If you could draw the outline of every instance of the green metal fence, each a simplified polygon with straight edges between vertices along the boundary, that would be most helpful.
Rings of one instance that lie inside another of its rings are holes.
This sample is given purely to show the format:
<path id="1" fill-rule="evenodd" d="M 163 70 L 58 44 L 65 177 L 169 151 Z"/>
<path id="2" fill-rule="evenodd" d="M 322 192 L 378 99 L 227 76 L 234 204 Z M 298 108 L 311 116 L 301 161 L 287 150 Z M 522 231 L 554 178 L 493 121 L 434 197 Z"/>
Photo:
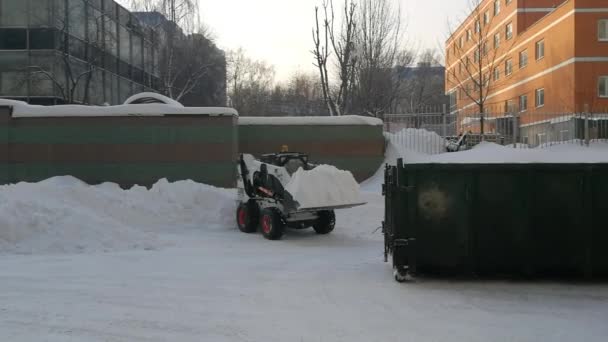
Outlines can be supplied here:
<path id="1" fill-rule="evenodd" d="M 230 187 L 235 185 L 235 169 L 234 162 L 238 156 L 236 116 L 183 115 L 99 117 L 25 117 L 15 118 L 10 115 L 10 107 L 0 108 L 0 184 L 14 183 L 22 181 L 37 182 L 54 176 L 71 175 L 91 184 L 114 182 L 128 188 L 135 184 L 149 186 L 163 178 L 173 181 L 188 179 L 217 186 Z"/>
<path id="2" fill-rule="evenodd" d="M 381 125 L 292 125 L 287 124 L 283 125 L 239 125 L 239 150 L 243 153 L 248 153 L 258 156 L 265 153 L 279 152 L 284 145 L 288 146 L 290 151 L 308 153 L 312 161 L 316 163 L 330 164 L 342 169 L 351 171 L 358 181 L 362 181 L 372 176 L 381 166 L 384 159 L 385 140 L 383 134 L 383 129 Z"/>
<path id="3" fill-rule="evenodd" d="M 386 204 L 384 228 L 387 256 L 392 254 L 393 264 L 398 271 L 410 270 L 418 273 L 587 277 L 608 277 L 608 208 L 608 203 L 605 199 L 608 189 L 608 164 L 426 164 L 406 165 L 400 164 L 386 168 L 384 189 Z"/>

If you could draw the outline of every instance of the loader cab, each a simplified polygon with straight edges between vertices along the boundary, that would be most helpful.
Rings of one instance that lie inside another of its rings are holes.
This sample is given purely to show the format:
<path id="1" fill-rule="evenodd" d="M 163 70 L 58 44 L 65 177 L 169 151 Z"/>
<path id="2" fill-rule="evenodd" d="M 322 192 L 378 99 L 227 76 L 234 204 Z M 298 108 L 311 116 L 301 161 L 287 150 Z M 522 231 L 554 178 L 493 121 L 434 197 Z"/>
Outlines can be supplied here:
<path id="1" fill-rule="evenodd" d="M 279 153 L 268 154 L 262 155 L 260 160 L 264 163 L 280 167 L 284 167 L 291 177 L 299 168 L 303 168 L 305 170 L 309 170 L 314 167 L 308 162 L 308 155 L 303 153 L 293 152 L 283 152 Z"/>

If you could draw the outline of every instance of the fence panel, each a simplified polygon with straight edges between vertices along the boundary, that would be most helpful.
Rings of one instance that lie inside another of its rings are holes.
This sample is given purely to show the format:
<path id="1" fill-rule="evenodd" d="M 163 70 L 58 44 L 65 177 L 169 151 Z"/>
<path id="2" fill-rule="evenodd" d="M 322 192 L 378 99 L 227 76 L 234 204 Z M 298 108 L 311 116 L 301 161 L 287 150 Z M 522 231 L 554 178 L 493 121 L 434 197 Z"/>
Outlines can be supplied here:
<path id="1" fill-rule="evenodd" d="M 392 114 L 384 116 L 384 128 L 390 141 L 403 148 L 429 154 L 444 153 L 447 142 L 457 140 L 460 135 L 466 134 L 466 147 L 471 148 L 483 141 L 493 142 L 502 145 L 518 148 L 543 148 L 560 144 L 577 144 L 586 146 L 598 142 L 608 142 L 608 114 L 600 113 L 495 113 L 459 113 L 426 112 L 422 113 Z"/>

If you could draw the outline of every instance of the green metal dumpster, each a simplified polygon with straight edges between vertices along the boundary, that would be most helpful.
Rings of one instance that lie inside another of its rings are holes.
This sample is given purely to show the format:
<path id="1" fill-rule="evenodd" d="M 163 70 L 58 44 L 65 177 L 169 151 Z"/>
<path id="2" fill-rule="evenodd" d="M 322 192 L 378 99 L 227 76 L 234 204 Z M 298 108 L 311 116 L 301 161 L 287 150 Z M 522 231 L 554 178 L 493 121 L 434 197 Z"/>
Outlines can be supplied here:
<path id="1" fill-rule="evenodd" d="M 603 199 L 608 193 L 608 164 L 418 164 L 404 165 L 400 160 L 397 166 L 386 166 L 384 191 L 386 206 L 384 226 L 386 260 L 391 255 L 397 281 L 403 280 L 407 272 L 433 274 L 452 274 L 550 276 L 582 278 L 608 277 L 608 200 Z"/>

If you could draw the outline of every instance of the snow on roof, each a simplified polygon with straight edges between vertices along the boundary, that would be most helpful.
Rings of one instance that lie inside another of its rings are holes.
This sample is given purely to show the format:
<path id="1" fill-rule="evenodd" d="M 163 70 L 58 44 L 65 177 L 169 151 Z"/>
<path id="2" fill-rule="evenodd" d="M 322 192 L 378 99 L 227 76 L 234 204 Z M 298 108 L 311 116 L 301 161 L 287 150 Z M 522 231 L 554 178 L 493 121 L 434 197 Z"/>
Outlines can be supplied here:
<path id="1" fill-rule="evenodd" d="M 383 125 L 383 121 L 377 118 L 351 115 L 353 116 L 316 117 L 239 117 L 239 125 L 358 125 L 381 126 Z"/>
<path id="2" fill-rule="evenodd" d="M 147 92 L 144 92 L 133 95 L 126 100 L 125 100 L 124 104 L 131 104 L 139 100 L 143 100 L 149 98 L 154 99 L 162 103 L 178 107 L 185 107 L 181 103 L 163 95 L 157 93 Z"/>
<path id="3" fill-rule="evenodd" d="M 8 106 L 13 108 L 12 116 L 17 118 L 22 117 L 101 117 L 110 116 L 114 117 L 127 116 L 155 116 L 178 115 L 197 115 L 220 116 L 238 116 L 237 110 L 231 108 L 217 107 L 186 107 L 167 104 L 135 104 L 111 106 L 60 105 L 52 106 L 42 106 L 30 105 L 24 102 L 12 100 L 0 99 L 0 106 Z"/>

